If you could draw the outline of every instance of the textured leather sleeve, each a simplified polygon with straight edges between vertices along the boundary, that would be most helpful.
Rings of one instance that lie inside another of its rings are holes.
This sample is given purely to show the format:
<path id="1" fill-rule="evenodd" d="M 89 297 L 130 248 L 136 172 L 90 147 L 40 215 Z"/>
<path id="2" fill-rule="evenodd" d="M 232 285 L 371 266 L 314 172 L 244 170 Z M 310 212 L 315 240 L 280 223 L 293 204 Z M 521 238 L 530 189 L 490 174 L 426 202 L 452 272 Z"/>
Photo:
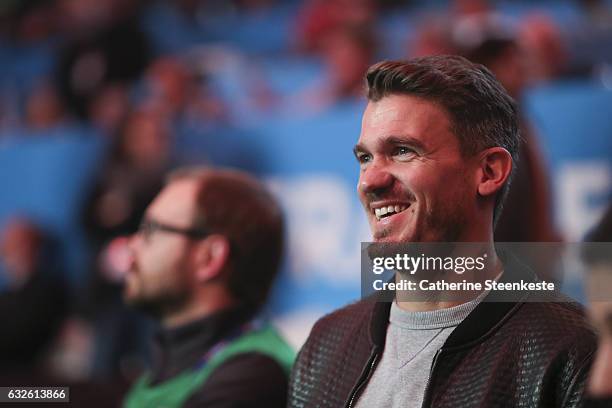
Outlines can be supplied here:
<path id="1" fill-rule="evenodd" d="M 585 386 L 590 368 L 592 364 L 594 353 L 587 353 L 587 357 L 579 365 L 576 372 L 573 377 L 567 390 L 563 404 L 563 408 L 574 408 L 583 407 L 584 396 L 585 392 Z"/>
<path id="2" fill-rule="evenodd" d="M 557 394 L 563 396 L 560 407 L 567 408 L 573 408 L 582 407 L 585 399 L 585 386 L 592 363 L 597 345 L 596 336 L 588 322 L 583 319 L 584 315 L 580 306 L 574 303 L 562 303 L 554 306 L 558 316 L 562 317 L 563 321 L 570 323 L 565 328 L 565 334 L 557 333 L 556 337 L 560 345 L 560 350 L 566 350 L 559 353 L 557 361 L 561 360 L 564 364 L 559 364 L 557 383 Z M 551 365 L 555 366 L 555 360 Z"/>
<path id="3" fill-rule="evenodd" d="M 288 406 L 294 408 L 318 407 L 323 408 L 343 407 L 368 358 L 371 347 L 367 333 L 367 329 L 371 308 L 365 303 L 355 303 L 322 318 L 314 326 L 307 341 L 299 353 L 291 374 L 288 401 Z"/>

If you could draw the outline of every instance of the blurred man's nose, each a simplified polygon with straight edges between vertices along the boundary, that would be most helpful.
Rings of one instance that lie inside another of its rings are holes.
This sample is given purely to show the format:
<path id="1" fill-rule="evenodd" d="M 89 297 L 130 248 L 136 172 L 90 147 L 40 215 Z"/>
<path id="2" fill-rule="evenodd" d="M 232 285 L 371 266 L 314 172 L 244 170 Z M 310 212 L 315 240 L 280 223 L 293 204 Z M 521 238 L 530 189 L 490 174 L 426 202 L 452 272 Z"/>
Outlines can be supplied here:
<path id="1" fill-rule="evenodd" d="M 130 269 L 135 259 L 135 254 L 131 246 L 132 237 L 126 236 L 120 236 L 110 241 L 104 252 L 105 259 L 104 262 L 108 267 L 106 272 L 108 277 L 117 281 L 121 280 Z"/>
<path id="2" fill-rule="evenodd" d="M 126 245 L 128 252 L 132 258 L 138 249 L 142 244 L 142 242 L 143 238 L 141 233 L 140 232 L 136 232 L 127 237 L 127 245 Z"/>
<path id="3" fill-rule="evenodd" d="M 379 195 L 392 186 L 393 181 L 393 177 L 383 163 L 372 162 L 361 174 L 358 187 L 360 191 L 367 195 Z"/>

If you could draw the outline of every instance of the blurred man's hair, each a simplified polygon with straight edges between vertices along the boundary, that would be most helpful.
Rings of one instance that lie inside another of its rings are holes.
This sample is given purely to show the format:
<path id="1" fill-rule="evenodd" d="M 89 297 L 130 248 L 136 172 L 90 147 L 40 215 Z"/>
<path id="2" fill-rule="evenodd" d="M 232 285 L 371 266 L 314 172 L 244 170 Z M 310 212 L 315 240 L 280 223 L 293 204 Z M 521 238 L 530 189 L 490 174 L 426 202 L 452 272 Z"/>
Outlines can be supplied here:
<path id="1" fill-rule="evenodd" d="M 370 101 L 376 102 L 389 95 L 408 95 L 417 97 L 433 102 L 446 110 L 450 117 L 451 129 L 459 141 L 462 154 L 467 157 L 487 148 L 499 146 L 505 148 L 511 155 L 515 165 L 518 160 L 520 140 L 516 103 L 490 71 L 482 65 L 475 64 L 460 56 L 447 56 L 443 55 L 419 58 L 407 61 L 384 61 L 371 66 L 366 75 L 367 97 Z M 510 176 L 497 196 L 494 212 L 494 224 L 499 217 L 504 200 L 509 188 L 511 178 Z"/>
<path id="2" fill-rule="evenodd" d="M 284 222 L 281 210 L 276 200 L 262 184 L 254 178 L 241 171 L 225 169 L 195 167 L 178 169 L 169 175 L 168 182 L 183 179 L 192 179 L 198 182 L 197 211 L 194 222 L 196 227 L 204 229 L 209 232 L 225 236 L 231 244 L 230 255 L 230 272 L 226 279 L 227 288 L 233 296 L 241 302 L 258 309 L 264 304 L 280 267 L 284 243 Z"/>

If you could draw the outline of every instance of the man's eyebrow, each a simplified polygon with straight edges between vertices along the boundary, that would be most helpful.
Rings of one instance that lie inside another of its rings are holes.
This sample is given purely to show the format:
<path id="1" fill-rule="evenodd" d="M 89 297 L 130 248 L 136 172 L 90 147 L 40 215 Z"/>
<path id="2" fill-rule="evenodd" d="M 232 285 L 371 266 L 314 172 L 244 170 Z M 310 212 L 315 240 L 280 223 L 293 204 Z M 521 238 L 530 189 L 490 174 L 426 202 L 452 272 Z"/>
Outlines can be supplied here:
<path id="1" fill-rule="evenodd" d="M 414 148 L 419 151 L 427 150 L 425 144 L 420 140 L 408 135 L 404 135 L 400 136 L 396 135 L 392 135 L 385 138 L 381 143 L 388 145 L 408 145 Z"/>
<path id="2" fill-rule="evenodd" d="M 388 146 L 407 145 L 414 148 L 417 151 L 425 151 L 426 147 L 423 142 L 411 136 L 407 135 L 400 136 L 396 135 L 392 135 L 383 138 L 380 142 L 381 147 Z M 369 153 L 369 150 L 363 145 L 359 143 L 354 146 L 353 151 L 354 155 L 356 156 L 361 152 Z"/>
<path id="3" fill-rule="evenodd" d="M 353 154 L 357 157 L 360 152 L 367 152 L 367 150 L 363 145 L 358 143 L 353 148 Z"/>

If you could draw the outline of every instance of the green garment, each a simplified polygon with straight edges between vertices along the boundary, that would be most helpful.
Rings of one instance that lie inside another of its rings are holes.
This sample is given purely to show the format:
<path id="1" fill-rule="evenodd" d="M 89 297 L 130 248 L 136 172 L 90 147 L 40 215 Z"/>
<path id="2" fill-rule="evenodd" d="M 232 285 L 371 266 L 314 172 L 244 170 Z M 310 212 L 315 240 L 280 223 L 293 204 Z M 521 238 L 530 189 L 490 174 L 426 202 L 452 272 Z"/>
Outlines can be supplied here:
<path id="1" fill-rule="evenodd" d="M 128 394 L 124 402 L 124 408 L 169 408 L 180 407 L 194 392 L 200 388 L 214 371 L 218 367 L 230 358 L 243 353 L 261 353 L 273 359 L 281 365 L 288 375 L 296 354 L 272 326 L 265 326 L 260 329 L 248 332 L 232 341 L 211 357 L 209 361 L 200 368 L 186 371 L 162 383 L 152 386 L 148 374 L 144 375 L 137 381 Z"/>

